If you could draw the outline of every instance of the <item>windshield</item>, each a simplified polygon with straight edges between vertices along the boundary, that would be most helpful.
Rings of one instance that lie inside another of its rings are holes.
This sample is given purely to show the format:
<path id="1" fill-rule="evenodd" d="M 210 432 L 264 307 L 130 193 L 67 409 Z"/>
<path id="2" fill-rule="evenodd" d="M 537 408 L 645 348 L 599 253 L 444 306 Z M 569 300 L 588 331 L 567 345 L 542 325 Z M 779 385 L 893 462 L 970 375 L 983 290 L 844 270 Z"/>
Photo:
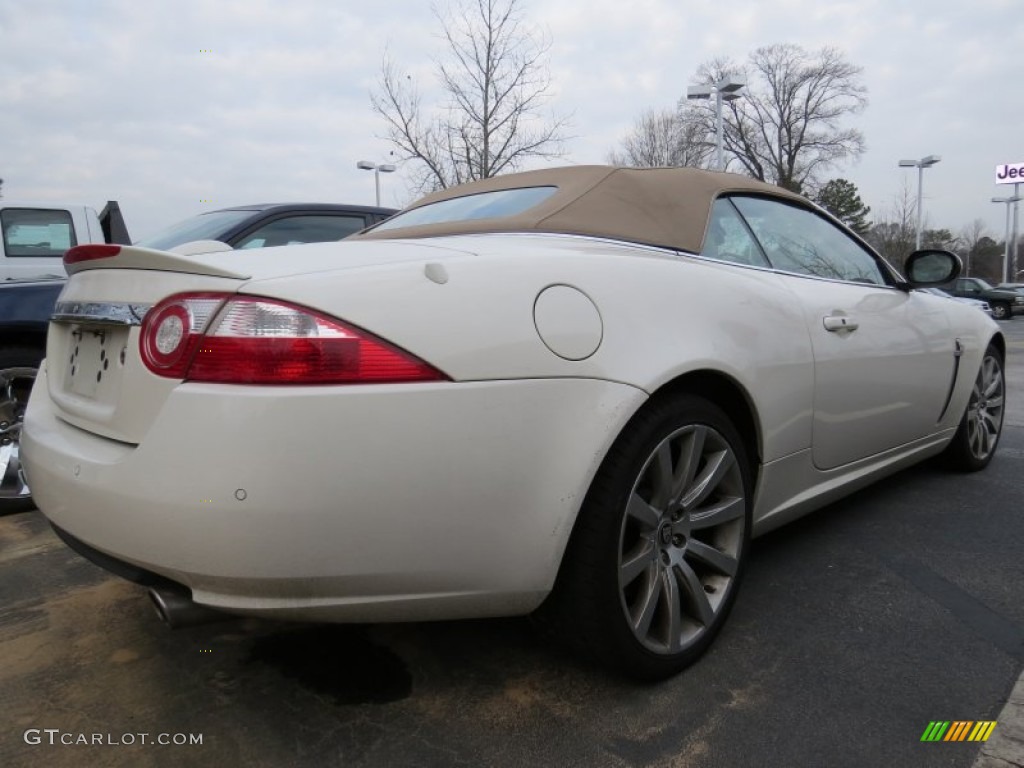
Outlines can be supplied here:
<path id="1" fill-rule="evenodd" d="M 523 212 L 547 199 L 558 189 L 554 185 L 492 191 L 453 198 L 425 205 L 394 216 L 376 227 L 371 231 L 381 231 L 405 227 L 437 223 L 512 216 Z"/>
<path id="2" fill-rule="evenodd" d="M 984 290 L 992 290 L 993 286 L 983 279 L 977 278 L 970 278 L 978 285 Z"/>
<path id="3" fill-rule="evenodd" d="M 219 240 L 226 231 L 253 215 L 253 210 L 226 210 L 201 214 L 178 223 L 151 237 L 135 242 L 134 245 L 161 250 L 166 250 L 185 243 L 200 240 Z"/>

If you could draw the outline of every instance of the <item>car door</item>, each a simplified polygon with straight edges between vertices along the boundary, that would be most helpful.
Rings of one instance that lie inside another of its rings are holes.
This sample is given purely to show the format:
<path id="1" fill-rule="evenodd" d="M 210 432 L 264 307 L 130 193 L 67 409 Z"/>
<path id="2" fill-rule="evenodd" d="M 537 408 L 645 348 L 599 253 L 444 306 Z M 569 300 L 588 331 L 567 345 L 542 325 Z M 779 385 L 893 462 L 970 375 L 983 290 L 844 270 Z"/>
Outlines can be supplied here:
<path id="1" fill-rule="evenodd" d="M 833 469 L 919 439 L 933 432 L 947 403 L 959 350 L 950 333 L 950 326 L 941 298 L 900 290 L 874 254 L 818 212 L 782 201 L 753 197 L 733 197 L 734 202 L 761 245 L 773 268 L 778 271 L 802 308 L 814 354 L 815 377 L 812 453 L 816 468 Z"/>

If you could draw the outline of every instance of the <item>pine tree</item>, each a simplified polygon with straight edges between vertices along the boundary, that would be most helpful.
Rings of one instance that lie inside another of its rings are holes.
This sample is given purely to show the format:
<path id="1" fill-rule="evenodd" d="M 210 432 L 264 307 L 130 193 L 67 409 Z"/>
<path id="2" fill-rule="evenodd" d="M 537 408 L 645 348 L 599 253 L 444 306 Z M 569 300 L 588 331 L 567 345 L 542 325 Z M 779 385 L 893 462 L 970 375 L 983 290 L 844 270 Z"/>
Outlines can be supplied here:
<path id="1" fill-rule="evenodd" d="M 857 187 L 853 183 L 841 178 L 829 180 L 822 188 L 816 196 L 816 202 L 857 233 L 863 235 L 869 231 L 871 225 L 866 216 L 870 213 L 870 207 L 865 206 L 858 193 Z"/>

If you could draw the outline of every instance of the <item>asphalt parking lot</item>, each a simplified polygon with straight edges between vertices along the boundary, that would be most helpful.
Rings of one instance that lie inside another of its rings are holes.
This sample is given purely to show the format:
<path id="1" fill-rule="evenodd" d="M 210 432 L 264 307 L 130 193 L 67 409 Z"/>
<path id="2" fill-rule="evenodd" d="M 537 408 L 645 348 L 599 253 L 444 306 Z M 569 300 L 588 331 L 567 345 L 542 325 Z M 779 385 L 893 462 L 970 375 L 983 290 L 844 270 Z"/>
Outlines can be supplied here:
<path id="1" fill-rule="evenodd" d="M 929 464 L 913 468 L 757 541 L 732 619 L 707 657 L 675 679 L 652 687 L 623 682 L 562 653 L 536 637 L 525 619 L 360 627 L 300 626 L 243 620 L 171 631 L 158 622 L 142 589 L 110 576 L 65 548 L 35 511 L 0 519 L 0 765 L 97 766 L 229 765 L 274 766 L 414 766 L 491 765 L 623 766 L 970 766 L 980 752 L 978 743 L 921 743 L 925 727 L 934 720 L 996 720 L 1024 664 L 1024 483 L 1024 317 L 1002 324 L 1011 345 L 1008 373 L 1010 401 L 1001 449 L 986 473 L 952 476 Z"/>

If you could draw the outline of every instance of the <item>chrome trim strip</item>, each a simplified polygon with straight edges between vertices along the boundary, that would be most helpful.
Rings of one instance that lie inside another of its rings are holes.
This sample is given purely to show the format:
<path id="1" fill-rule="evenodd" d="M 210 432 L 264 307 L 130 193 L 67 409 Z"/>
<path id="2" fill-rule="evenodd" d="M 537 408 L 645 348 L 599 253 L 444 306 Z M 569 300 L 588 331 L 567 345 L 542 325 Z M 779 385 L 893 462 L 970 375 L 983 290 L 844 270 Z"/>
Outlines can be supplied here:
<path id="1" fill-rule="evenodd" d="M 153 306 L 149 304 L 113 303 L 109 302 L 81 302 L 66 301 L 57 303 L 50 320 L 56 323 L 82 323 L 96 325 L 117 325 L 136 326 L 141 325 L 146 314 Z"/>

